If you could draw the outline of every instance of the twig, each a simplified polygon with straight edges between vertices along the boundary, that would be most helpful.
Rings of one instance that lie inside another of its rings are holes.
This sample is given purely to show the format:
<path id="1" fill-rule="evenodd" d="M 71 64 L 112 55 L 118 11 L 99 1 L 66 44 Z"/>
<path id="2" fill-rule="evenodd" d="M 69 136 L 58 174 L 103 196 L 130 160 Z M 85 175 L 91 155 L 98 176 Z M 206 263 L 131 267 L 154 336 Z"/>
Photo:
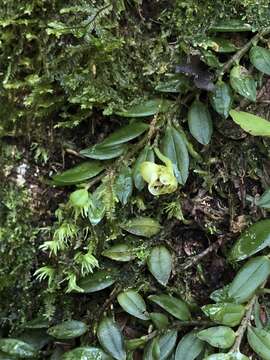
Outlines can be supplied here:
<path id="1" fill-rule="evenodd" d="M 240 59 L 247 53 L 254 43 L 257 43 L 260 39 L 262 37 L 269 34 L 270 33 L 270 29 L 269 27 L 259 32 L 237 52 L 225 63 L 221 69 L 217 74 L 217 78 L 221 77 L 224 73 L 228 71 L 233 65 L 235 63 L 239 62 Z"/>
<path id="2" fill-rule="evenodd" d="M 228 239 L 225 237 L 220 237 L 217 241 L 210 245 L 209 247 L 199 254 L 191 258 L 179 267 L 181 267 L 181 269 L 186 270 L 191 267 L 195 265 L 203 258 L 211 252 L 216 250 Z"/>
<path id="3" fill-rule="evenodd" d="M 67 148 L 66 150 L 65 148 L 65 152 L 80 158 L 85 158 L 85 157 L 81 155 L 81 154 L 76 151 L 72 149 Z"/>
<path id="4" fill-rule="evenodd" d="M 249 324 L 253 309 L 255 303 L 257 298 L 257 297 L 255 294 L 249 302 L 247 306 L 247 310 L 245 315 L 241 322 L 241 323 L 237 331 L 237 334 L 235 342 L 233 346 L 230 351 L 231 352 L 237 352 L 240 350 L 240 346 L 244 335 L 248 325 Z"/>

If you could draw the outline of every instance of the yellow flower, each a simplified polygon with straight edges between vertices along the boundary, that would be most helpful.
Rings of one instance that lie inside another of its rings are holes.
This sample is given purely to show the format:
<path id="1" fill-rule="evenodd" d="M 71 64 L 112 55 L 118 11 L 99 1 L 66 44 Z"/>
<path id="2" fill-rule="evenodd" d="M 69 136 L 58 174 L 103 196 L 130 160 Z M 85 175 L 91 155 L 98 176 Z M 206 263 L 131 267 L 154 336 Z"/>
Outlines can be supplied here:
<path id="1" fill-rule="evenodd" d="M 177 188 L 177 180 L 174 175 L 173 169 L 173 165 L 169 158 L 165 156 L 155 147 L 155 152 L 158 157 L 165 165 L 158 165 L 152 162 L 146 161 L 141 164 L 140 171 L 142 177 L 148 184 L 148 189 L 150 193 L 156 196 L 158 195 L 167 194 L 174 192 Z"/>

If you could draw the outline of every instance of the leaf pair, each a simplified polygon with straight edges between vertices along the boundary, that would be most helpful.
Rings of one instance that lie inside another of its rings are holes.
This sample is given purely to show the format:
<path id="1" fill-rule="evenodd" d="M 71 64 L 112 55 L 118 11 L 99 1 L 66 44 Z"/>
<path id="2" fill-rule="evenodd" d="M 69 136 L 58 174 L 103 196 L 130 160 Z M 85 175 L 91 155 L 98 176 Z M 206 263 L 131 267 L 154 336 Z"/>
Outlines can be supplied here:
<path id="1" fill-rule="evenodd" d="M 154 323 L 158 323 L 159 328 L 160 322 L 164 324 L 164 316 L 157 315 L 157 313 L 151 313 L 151 316 L 147 311 L 146 305 L 141 295 L 136 291 L 131 289 L 120 293 L 117 298 L 120 305 L 126 312 L 142 320 L 149 320 L 154 318 Z M 178 319 L 183 320 L 187 320 L 191 318 L 190 312 L 185 302 L 175 297 L 164 294 L 160 295 L 152 295 L 147 298 L 155 303 L 165 310 L 173 316 Z"/>

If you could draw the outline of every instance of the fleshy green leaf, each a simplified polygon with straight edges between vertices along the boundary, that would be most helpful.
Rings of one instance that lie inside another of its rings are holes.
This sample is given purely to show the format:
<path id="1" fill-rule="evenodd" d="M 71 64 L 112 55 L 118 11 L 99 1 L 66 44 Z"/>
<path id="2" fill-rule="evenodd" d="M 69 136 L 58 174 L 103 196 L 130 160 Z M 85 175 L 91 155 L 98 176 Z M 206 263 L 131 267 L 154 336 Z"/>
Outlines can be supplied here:
<path id="1" fill-rule="evenodd" d="M 138 157 L 135 163 L 133 173 L 133 177 L 134 183 L 136 188 L 141 191 L 144 188 L 145 184 L 145 183 L 141 175 L 140 168 L 141 168 L 141 164 L 146 161 L 153 162 L 154 162 L 155 156 L 153 150 L 147 145 L 141 152 Z"/>
<path id="2" fill-rule="evenodd" d="M 257 206 L 258 206 L 265 209 L 270 209 L 270 188 L 266 190 L 260 197 L 260 198 L 255 200 L 256 207 Z"/>
<path id="3" fill-rule="evenodd" d="M 231 110 L 230 115 L 235 123 L 236 123 L 245 131 L 254 136 L 270 136 L 270 122 L 263 118 L 246 112 L 241 111 Z"/>
<path id="4" fill-rule="evenodd" d="M 90 293 L 102 290 L 110 286 L 115 283 L 117 276 L 117 274 L 115 270 L 109 269 L 105 269 L 107 270 L 100 270 L 96 271 L 92 274 L 90 274 L 86 276 L 78 282 L 78 286 L 82 289 L 83 289 L 85 293 Z"/>
<path id="5" fill-rule="evenodd" d="M 209 31 L 216 32 L 241 32 L 252 31 L 254 30 L 251 25 L 250 25 L 246 23 L 242 20 L 234 20 L 230 19 L 228 20 L 224 20 L 220 21 L 215 24 L 211 26 L 210 25 Z"/>
<path id="6" fill-rule="evenodd" d="M 240 269 L 230 285 L 228 292 L 229 297 L 233 298 L 237 303 L 242 303 L 246 302 L 253 296 L 255 292 L 267 279 L 270 274 L 270 260 L 266 257 L 262 256 L 260 257 L 252 258 Z"/>
<path id="7" fill-rule="evenodd" d="M 123 167 L 116 178 L 114 185 L 114 189 L 117 197 L 123 205 L 126 205 L 128 201 L 132 194 L 133 188 L 133 182 L 131 169 L 128 167 Z"/>
<path id="8" fill-rule="evenodd" d="M 268 75 L 270 75 L 270 50 L 259 46 L 253 46 L 250 51 L 249 55 L 251 63 L 253 64 L 256 69 Z"/>
<path id="9" fill-rule="evenodd" d="M 188 121 L 189 129 L 193 137 L 202 145 L 206 145 L 210 142 L 213 130 L 212 120 L 208 109 L 206 105 L 196 99 L 191 106 L 188 112 Z"/>
<path id="10" fill-rule="evenodd" d="M 158 305 L 176 318 L 180 320 L 188 320 L 192 317 L 191 316 L 189 309 L 186 303 L 182 300 L 175 297 L 164 294 L 160 295 L 152 295 L 147 298 L 152 301 Z"/>
<path id="11" fill-rule="evenodd" d="M 46 329 L 42 328 L 44 329 L 33 329 L 25 330 L 18 338 L 18 339 L 23 341 L 30 345 L 37 350 L 40 350 L 52 340 L 52 338 L 47 334 Z"/>
<path id="12" fill-rule="evenodd" d="M 221 288 L 214 291 L 210 294 L 210 299 L 214 301 L 219 303 L 220 302 L 222 303 L 227 302 L 231 302 L 233 299 L 230 298 L 228 294 L 229 286 L 230 286 L 229 284 Z"/>
<path id="13" fill-rule="evenodd" d="M 229 259 L 232 261 L 239 261 L 251 256 L 262 250 L 270 245 L 270 219 L 265 219 L 267 220 L 262 220 L 250 226 L 235 243 L 229 254 Z"/>
<path id="14" fill-rule="evenodd" d="M 152 248 L 148 259 L 148 268 L 151 273 L 156 279 L 159 283 L 165 286 L 167 283 L 169 279 L 172 269 L 172 256 L 168 249 L 164 246 L 160 245 L 161 246 L 156 246 Z"/>
<path id="15" fill-rule="evenodd" d="M 148 340 L 144 337 L 142 337 L 140 338 L 130 339 L 125 341 L 126 349 L 129 350 L 134 350 L 140 348 L 144 348 L 147 341 Z"/>
<path id="16" fill-rule="evenodd" d="M 153 312 L 154 313 L 150 313 L 149 316 L 152 322 L 153 322 L 157 329 L 162 329 L 166 328 L 169 324 L 169 322 L 168 318 L 165 314 L 161 313 Z"/>
<path id="17" fill-rule="evenodd" d="M 204 360 L 249 360 L 249 358 L 248 357 L 244 355 L 239 352 L 235 352 L 237 353 L 223 353 L 213 354 L 205 358 Z"/>
<path id="18" fill-rule="evenodd" d="M 222 65 L 219 61 L 217 56 L 211 51 L 210 50 L 200 49 L 201 55 L 201 60 L 210 67 L 219 69 Z"/>
<path id="19" fill-rule="evenodd" d="M 130 245 L 125 243 L 121 244 L 118 244 L 114 245 L 108 249 L 102 252 L 102 255 L 113 260 L 124 262 L 126 262 L 131 260 L 135 258 L 135 255 L 133 249 L 134 248 Z"/>
<path id="20" fill-rule="evenodd" d="M 233 97 L 232 92 L 230 86 L 226 83 L 222 81 L 218 81 L 215 86 L 214 90 L 211 94 L 211 104 L 215 111 L 223 117 L 226 118 L 229 116 L 229 112 L 231 109 L 233 102 Z"/>
<path id="21" fill-rule="evenodd" d="M 80 183 L 88 180 L 99 174 L 103 169 L 104 171 L 104 166 L 100 163 L 96 161 L 87 161 L 68 170 L 54 176 L 53 177 L 53 184 L 58 185 L 64 186 L 65 185 L 71 185 Z"/>
<path id="22" fill-rule="evenodd" d="M 102 184 L 91 194 L 89 194 L 88 218 L 90 222 L 93 226 L 96 226 L 104 217 L 106 213 L 106 209 L 102 199 L 102 194 L 104 190 L 104 185 Z"/>
<path id="23" fill-rule="evenodd" d="M 152 339 L 147 345 L 144 350 L 143 359 L 144 360 L 160 360 L 160 349 L 158 340 L 159 340 L 157 336 L 156 338 Z"/>
<path id="24" fill-rule="evenodd" d="M 122 229 L 132 234 L 149 238 L 159 233 L 161 229 L 161 227 L 159 223 L 154 219 L 147 217 L 136 217 L 138 218 L 131 219 L 120 225 Z"/>
<path id="25" fill-rule="evenodd" d="M 128 290 L 121 293 L 117 296 L 117 299 L 121 307 L 128 313 L 140 319 L 145 320 L 149 320 L 149 316 L 146 309 L 146 305 L 142 297 L 137 291 L 132 290 Z"/>
<path id="26" fill-rule="evenodd" d="M 128 142 L 136 138 L 146 131 L 147 129 L 148 131 L 149 126 L 148 124 L 141 122 L 137 121 L 122 127 L 110 135 L 104 140 L 102 141 L 102 145 L 107 147 L 107 146 L 111 147 L 112 146 L 117 146 L 124 143 Z"/>
<path id="27" fill-rule="evenodd" d="M 80 154 L 88 158 L 100 160 L 107 160 L 111 159 L 116 158 L 122 155 L 126 149 L 126 145 L 124 144 L 117 145 L 113 146 L 105 146 L 104 147 L 102 143 L 93 146 L 89 148 L 84 149 L 80 151 Z"/>
<path id="28" fill-rule="evenodd" d="M 185 184 L 188 177 L 189 167 L 189 156 L 185 140 L 182 135 L 174 127 L 168 126 L 165 131 L 165 135 L 162 141 L 162 146 L 161 144 L 163 154 L 170 159 L 173 165 L 174 174 L 179 184 Z"/>
<path id="29" fill-rule="evenodd" d="M 96 347 L 86 346 L 84 347 L 79 347 L 65 353 L 61 359 L 64 360 L 108 360 L 113 359 L 108 355 L 104 352 L 104 351 Z"/>
<path id="30" fill-rule="evenodd" d="M 226 349 L 232 346 L 234 343 L 236 335 L 232 329 L 226 326 L 219 326 L 215 327 L 212 327 L 198 332 L 197 334 L 198 338 L 209 343 L 211 346 L 223 349 Z"/>
<path id="31" fill-rule="evenodd" d="M 148 100 L 141 103 L 133 106 L 128 109 L 125 111 L 117 112 L 116 114 L 123 117 L 145 117 L 154 115 L 159 112 L 160 113 L 162 113 L 167 112 L 172 104 L 172 102 L 168 100 L 158 99 L 151 99 L 153 100 Z"/>
<path id="32" fill-rule="evenodd" d="M 174 75 L 169 77 L 165 80 L 164 81 L 159 83 L 155 88 L 155 90 L 160 92 L 167 93 L 180 93 L 182 94 L 187 92 L 190 87 L 189 82 L 189 80 L 184 76 L 176 75 Z"/>
<path id="33" fill-rule="evenodd" d="M 48 334 L 58 339 L 66 340 L 68 339 L 72 339 L 80 336 L 84 334 L 88 329 L 87 325 L 84 323 L 80 321 L 74 320 L 69 320 L 63 322 L 48 329 Z"/>
<path id="34" fill-rule="evenodd" d="M 177 331 L 173 330 L 169 330 L 159 338 L 158 342 L 160 350 L 160 356 L 159 360 L 165 360 L 169 357 L 173 350 L 176 343 L 177 337 Z"/>
<path id="35" fill-rule="evenodd" d="M 0 351 L 1 351 L 7 354 L 16 358 L 32 358 L 37 355 L 37 352 L 35 348 L 31 345 L 21 340 L 16 339 L 12 338 L 4 338 L 0 339 Z"/>
<path id="36" fill-rule="evenodd" d="M 241 305 L 237 304 L 229 303 L 220 303 L 216 304 L 210 304 L 202 307 L 202 311 L 212 320 L 217 323 L 220 324 L 228 326 L 233 327 L 239 324 L 241 321 L 245 313 L 245 307 Z"/>
<path id="37" fill-rule="evenodd" d="M 118 325 L 114 322 L 112 318 L 105 317 L 100 323 L 98 327 L 97 332 L 98 339 L 100 343 L 107 353 L 108 352 L 115 360 L 126 360 L 126 352 L 124 346 L 124 339 L 120 329 Z"/>
<path id="38" fill-rule="evenodd" d="M 80 151 L 80 154 L 84 156 L 89 158 L 102 160 L 111 159 L 122 155 L 125 150 L 125 146 L 124 144 L 134 139 L 139 136 L 149 128 L 149 125 L 141 122 L 135 122 L 128 125 L 122 127 L 110 135 L 104 140 L 102 142 L 91 147 Z"/>
<path id="39" fill-rule="evenodd" d="M 198 338 L 195 331 L 193 331 L 189 333 L 182 337 L 177 346 L 175 354 L 175 360 L 194 360 L 203 352 L 204 346 L 204 342 Z"/>
<path id="40" fill-rule="evenodd" d="M 200 36 L 196 36 L 193 40 L 193 45 L 201 48 L 205 50 L 211 49 L 212 50 L 218 53 L 229 53 L 234 52 L 238 49 L 233 43 L 228 40 L 224 38 L 216 37 L 209 37 L 198 35 Z"/>
<path id="41" fill-rule="evenodd" d="M 248 342 L 252 349 L 264 360 L 270 360 L 270 332 L 263 329 L 259 329 L 254 327 L 249 326 L 248 329 L 247 336 Z"/>
<path id="42" fill-rule="evenodd" d="M 240 95 L 254 102 L 256 101 L 256 82 L 245 67 L 239 65 L 235 65 L 232 69 L 230 73 L 230 83 L 233 89 Z"/>

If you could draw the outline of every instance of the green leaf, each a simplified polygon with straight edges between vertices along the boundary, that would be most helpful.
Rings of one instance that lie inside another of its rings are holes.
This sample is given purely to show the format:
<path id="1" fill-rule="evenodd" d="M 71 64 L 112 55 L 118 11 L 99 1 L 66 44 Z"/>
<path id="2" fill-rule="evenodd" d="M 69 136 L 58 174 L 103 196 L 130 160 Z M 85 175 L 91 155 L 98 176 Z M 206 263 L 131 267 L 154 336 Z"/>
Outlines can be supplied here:
<path id="1" fill-rule="evenodd" d="M 50 325 L 49 321 L 43 318 L 45 317 L 42 316 L 37 318 L 36 318 L 24 324 L 24 328 L 29 329 L 47 329 Z"/>
<path id="2" fill-rule="evenodd" d="M 48 334 L 58 339 L 66 340 L 68 339 L 72 339 L 80 336 L 87 332 L 88 328 L 86 324 L 80 321 L 74 320 L 69 320 L 63 322 L 48 329 Z"/>
<path id="3" fill-rule="evenodd" d="M 17 357 L 15 357 L 11 355 L 6 354 L 0 351 L 0 360 L 15 360 L 19 358 Z"/>
<path id="4" fill-rule="evenodd" d="M 125 341 L 126 349 L 129 350 L 134 350 L 140 348 L 144 348 L 147 341 L 148 340 L 144 337 L 140 337 L 142 338 L 138 338 L 127 340 Z"/>
<path id="5" fill-rule="evenodd" d="M 159 338 L 157 337 L 155 338 L 154 338 L 149 342 L 145 348 L 143 355 L 143 360 L 160 360 L 160 352 L 159 341 L 158 343 Z"/>
<path id="6" fill-rule="evenodd" d="M 200 36 L 196 36 L 193 40 L 193 46 L 199 47 L 205 50 L 210 49 L 216 52 L 221 53 L 229 53 L 234 52 L 238 49 L 233 43 L 228 40 L 224 38 L 216 37 L 209 37 L 198 35 Z"/>
<path id="7" fill-rule="evenodd" d="M 52 340 L 52 338 L 47 334 L 46 329 L 42 328 L 44 329 L 33 329 L 25 330 L 17 339 L 21 340 L 30 345 L 37 350 L 40 350 Z"/>
<path id="8" fill-rule="evenodd" d="M 259 329 L 254 327 L 249 326 L 248 329 L 247 336 L 248 342 L 250 346 L 262 359 L 266 360 L 270 360 L 270 332 L 267 331 L 263 329 Z"/>
<path id="9" fill-rule="evenodd" d="M 0 340 L 0 351 L 1 351 L 16 358 L 31 358 L 37 355 L 37 352 L 35 348 L 31 345 L 21 340 L 16 339 L 12 338 L 3 338 L 1 339 Z"/>
<path id="10" fill-rule="evenodd" d="M 175 297 L 164 294 L 160 295 L 152 295 L 147 298 L 152 301 L 158 305 L 169 313 L 176 318 L 180 320 L 188 320 L 192 317 L 191 316 L 189 309 L 186 303 L 183 301 Z"/>
<path id="11" fill-rule="evenodd" d="M 128 167 L 125 167 L 121 168 L 119 173 L 116 178 L 114 185 L 114 189 L 117 197 L 120 201 L 122 205 L 126 205 L 128 201 L 132 194 L 133 188 L 133 182 L 131 169 Z"/>
<path id="12" fill-rule="evenodd" d="M 154 324 L 157 329 L 162 329 L 166 328 L 169 324 L 169 322 L 168 318 L 165 314 L 161 313 L 153 312 L 154 313 L 150 313 L 149 316 L 151 320 Z"/>
<path id="13" fill-rule="evenodd" d="M 90 293 L 102 290 L 114 284 L 117 278 L 117 272 L 114 270 L 108 268 L 105 270 L 99 270 L 92 274 L 90 274 L 86 276 L 78 282 L 78 286 L 82 289 L 83 289 L 85 293 Z"/>
<path id="14" fill-rule="evenodd" d="M 255 199 L 255 203 L 257 207 L 258 206 L 265 209 L 270 209 L 270 188 L 268 189 L 261 195 L 259 199 Z"/>
<path id="15" fill-rule="evenodd" d="M 52 177 L 53 181 L 53 184 L 58 185 L 64 186 L 65 185 L 71 185 L 80 183 L 89 180 L 89 179 L 94 177 L 100 173 L 101 171 L 105 169 L 105 168 L 100 162 L 94 161 L 87 161 L 68 170 L 62 173 L 56 175 Z"/>
<path id="16" fill-rule="evenodd" d="M 118 244 L 114 245 L 108 249 L 102 252 L 102 255 L 113 260 L 124 262 L 130 261 L 136 257 L 132 246 L 125 243 L 121 244 Z"/>
<path id="17" fill-rule="evenodd" d="M 61 359 L 64 360 L 108 360 L 113 359 L 102 350 L 96 347 L 86 346 L 82 347 L 79 347 L 65 353 Z"/>
<path id="18" fill-rule="evenodd" d="M 220 21 L 215 24 L 211 26 L 210 25 L 209 31 L 214 32 L 241 32 L 252 31 L 254 30 L 251 25 L 250 25 L 246 23 L 242 20 L 234 20 L 230 19 L 228 20 L 224 20 Z"/>
<path id="19" fill-rule="evenodd" d="M 219 61 L 217 56 L 211 51 L 210 50 L 200 49 L 201 55 L 201 60 L 210 67 L 219 69 L 222 65 Z"/>
<path id="20" fill-rule="evenodd" d="M 137 121 L 122 127 L 110 135 L 104 140 L 102 141 L 102 145 L 105 147 L 109 147 L 116 146 L 120 145 L 136 138 L 149 129 L 149 125 L 145 123 Z"/>
<path id="21" fill-rule="evenodd" d="M 182 93 L 180 94 L 186 93 L 189 89 L 190 88 L 189 81 L 186 76 L 182 76 L 178 75 L 174 75 L 169 77 L 164 81 L 160 82 L 155 88 L 155 90 L 160 92 L 167 93 Z"/>
<path id="22" fill-rule="evenodd" d="M 106 209 L 103 200 L 104 184 L 102 184 L 91 194 L 89 194 L 88 218 L 90 222 L 93 226 L 96 226 L 104 217 L 106 213 Z"/>
<path id="23" fill-rule="evenodd" d="M 214 291 L 210 294 L 210 299 L 216 302 L 222 302 L 220 303 L 227 302 L 231 302 L 233 299 L 230 298 L 228 294 L 229 286 L 230 286 L 229 284 L 221 288 Z"/>
<path id="24" fill-rule="evenodd" d="M 116 112 L 117 115 L 124 117 L 145 117 L 154 115 L 157 113 L 163 113 L 168 111 L 170 107 L 173 103 L 171 101 L 162 99 L 151 99 L 153 100 L 148 100 L 141 103 L 133 106 L 126 110 L 127 111 Z"/>
<path id="25" fill-rule="evenodd" d="M 121 293 L 117 296 L 117 299 L 121 307 L 128 313 L 142 320 L 149 320 L 149 316 L 146 309 L 146 305 L 142 297 L 137 291 L 132 290 L 128 290 Z"/>
<path id="26" fill-rule="evenodd" d="M 124 339 L 120 329 L 118 325 L 114 322 L 112 318 L 105 317 L 98 326 L 97 333 L 98 339 L 100 343 L 107 353 L 108 352 L 115 360 L 126 360 L 126 352 L 124 346 Z"/>
<path id="27" fill-rule="evenodd" d="M 126 148 L 124 144 L 138 137 L 149 128 L 149 125 L 141 122 L 134 122 L 130 124 L 122 127 L 110 135 L 104 140 L 102 142 L 91 147 L 80 151 L 80 154 L 86 157 L 95 159 L 104 160 L 111 159 L 122 155 Z"/>
<path id="28" fill-rule="evenodd" d="M 147 262 L 148 264 L 148 268 L 151 273 L 156 279 L 159 283 L 165 286 L 169 280 L 172 269 L 172 256 L 168 249 L 164 246 L 160 245 L 161 246 L 156 246 L 152 248 Z"/>
<path id="29" fill-rule="evenodd" d="M 193 137 L 202 145 L 206 145 L 210 142 L 213 130 L 212 120 L 208 108 L 201 101 L 195 100 L 191 106 L 188 112 L 188 121 L 189 129 Z"/>
<path id="30" fill-rule="evenodd" d="M 236 123 L 245 131 L 254 136 L 270 136 L 270 122 L 265 119 L 255 115 L 245 112 L 233 110 L 230 110 L 230 115 L 235 123 Z"/>
<path id="31" fill-rule="evenodd" d="M 153 162 L 154 162 L 155 156 L 153 150 L 147 145 L 140 153 L 135 163 L 133 172 L 133 176 L 134 184 L 137 189 L 141 191 L 144 188 L 145 184 L 140 172 L 141 164 L 146 161 Z"/>
<path id="32" fill-rule="evenodd" d="M 92 159 L 103 160 L 107 160 L 112 159 L 118 157 L 122 155 L 126 149 L 126 145 L 122 144 L 114 146 L 103 146 L 103 143 L 92 146 L 92 147 L 84 149 L 80 151 L 80 154 L 84 156 Z"/>
<path id="33" fill-rule="evenodd" d="M 267 279 L 270 273 L 270 260 L 266 257 L 262 256 L 260 257 L 252 258 L 240 269 L 232 282 L 229 288 L 228 295 L 232 298 L 238 303 L 242 303 L 246 302 L 253 296 L 256 291 Z"/>
<path id="34" fill-rule="evenodd" d="M 189 169 L 189 156 L 185 140 L 182 135 L 176 129 L 169 125 L 166 129 L 164 138 L 163 138 L 161 147 L 164 155 L 170 159 L 173 165 L 175 177 L 179 183 L 184 185 L 188 177 Z"/>
<path id="35" fill-rule="evenodd" d="M 270 245 L 270 219 L 265 219 L 267 220 L 262 220 L 250 226 L 241 236 L 236 242 L 231 250 L 229 254 L 229 260 L 234 261 L 239 261 L 251 256 L 264 249 Z"/>
<path id="36" fill-rule="evenodd" d="M 229 303 L 219 303 L 217 304 L 210 304 L 202 307 L 202 311 L 213 321 L 219 324 L 226 325 L 232 327 L 238 325 L 241 321 L 245 313 L 245 307 L 241 305 L 237 304 Z"/>
<path id="37" fill-rule="evenodd" d="M 223 353 L 213 354 L 205 358 L 204 360 L 249 360 L 249 358 L 248 357 L 244 355 L 239 352 L 235 352 L 237 353 Z"/>
<path id="38" fill-rule="evenodd" d="M 265 74 L 270 75 L 270 50 L 259 46 L 253 46 L 250 51 L 249 55 L 251 63 L 253 64 L 255 68 Z"/>
<path id="39" fill-rule="evenodd" d="M 169 330 L 159 338 L 158 342 L 160 350 L 160 355 L 159 360 L 164 360 L 168 358 L 172 352 L 176 343 L 177 337 L 177 331 L 173 330 Z"/>
<path id="40" fill-rule="evenodd" d="M 198 335 L 198 338 L 209 343 L 211 346 L 216 347 L 223 349 L 226 349 L 230 347 L 234 344 L 235 338 L 236 337 L 235 333 L 231 328 L 224 326 L 219 326 L 215 327 L 212 327 L 198 332 L 197 337 Z"/>
<path id="41" fill-rule="evenodd" d="M 218 81 L 215 86 L 215 88 L 210 97 L 212 106 L 216 112 L 222 116 L 222 117 L 226 118 L 229 116 L 229 112 L 231 109 L 233 102 L 233 97 L 232 92 L 230 86 L 226 83 L 222 81 Z"/>
<path id="42" fill-rule="evenodd" d="M 149 217 L 136 217 L 138 218 L 131 219 L 120 225 L 121 228 L 130 233 L 139 236 L 141 236 L 149 238 L 159 233 L 161 229 L 161 228 L 160 224 L 156 220 Z"/>
<path id="43" fill-rule="evenodd" d="M 175 360 L 194 360 L 203 352 L 204 346 L 204 342 L 198 338 L 195 331 L 192 331 L 182 337 L 177 346 L 175 354 Z"/>
<path id="44" fill-rule="evenodd" d="M 233 89 L 240 95 L 254 102 L 256 101 L 256 82 L 245 67 L 239 65 L 235 65 L 232 69 L 230 73 L 230 83 Z"/>

